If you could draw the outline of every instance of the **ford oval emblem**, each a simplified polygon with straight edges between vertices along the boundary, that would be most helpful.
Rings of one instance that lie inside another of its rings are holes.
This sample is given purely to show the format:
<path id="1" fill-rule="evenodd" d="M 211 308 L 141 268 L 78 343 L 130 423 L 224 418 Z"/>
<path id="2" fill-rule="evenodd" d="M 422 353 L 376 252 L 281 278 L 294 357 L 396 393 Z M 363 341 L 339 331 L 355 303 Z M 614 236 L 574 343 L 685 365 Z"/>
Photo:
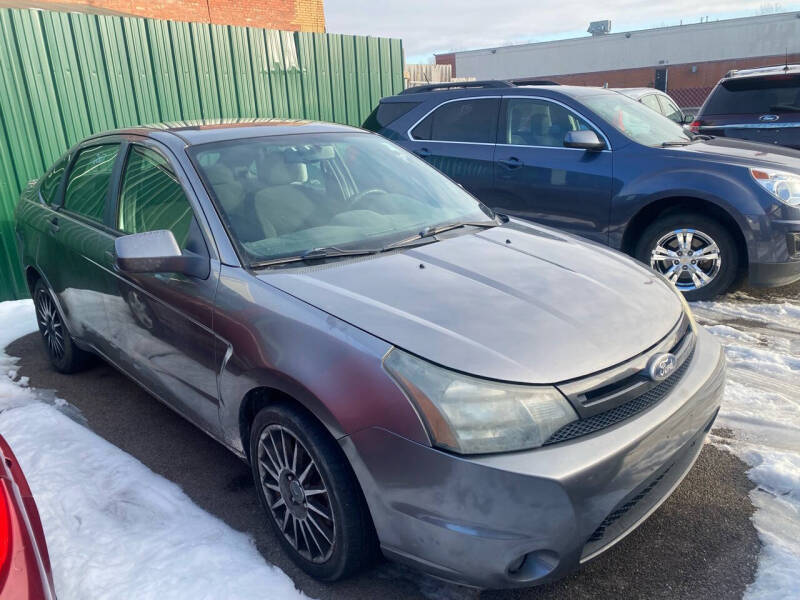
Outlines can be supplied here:
<path id="1" fill-rule="evenodd" d="M 653 356 L 649 361 L 647 367 L 647 374 L 651 380 L 659 382 L 665 379 L 674 372 L 677 366 L 677 360 L 674 354 L 670 353 L 663 353 Z"/>
<path id="2" fill-rule="evenodd" d="M 770 114 L 766 114 L 759 117 L 759 121 L 771 122 L 779 120 L 779 115 Z"/>

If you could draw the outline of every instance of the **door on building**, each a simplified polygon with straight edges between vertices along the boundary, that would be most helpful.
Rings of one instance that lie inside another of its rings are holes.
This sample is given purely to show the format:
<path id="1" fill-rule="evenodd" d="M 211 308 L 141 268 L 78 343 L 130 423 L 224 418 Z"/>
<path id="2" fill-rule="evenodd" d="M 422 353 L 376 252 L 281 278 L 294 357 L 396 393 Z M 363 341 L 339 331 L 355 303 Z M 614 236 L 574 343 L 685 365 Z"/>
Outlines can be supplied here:
<path id="1" fill-rule="evenodd" d="M 654 88 L 666 93 L 667 89 L 667 68 L 659 68 L 655 70 Z"/>

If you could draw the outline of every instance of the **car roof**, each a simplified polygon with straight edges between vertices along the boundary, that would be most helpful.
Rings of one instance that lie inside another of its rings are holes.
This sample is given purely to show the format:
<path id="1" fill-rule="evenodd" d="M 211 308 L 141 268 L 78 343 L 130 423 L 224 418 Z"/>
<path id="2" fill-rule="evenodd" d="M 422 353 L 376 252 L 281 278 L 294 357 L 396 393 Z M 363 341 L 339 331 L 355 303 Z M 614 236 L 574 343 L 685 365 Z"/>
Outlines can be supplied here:
<path id="1" fill-rule="evenodd" d="M 156 138 L 171 137 L 178 137 L 187 145 L 196 145 L 227 140 L 306 133 L 363 132 L 363 130 L 350 126 L 316 121 L 284 119 L 254 119 L 214 119 L 158 123 L 114 130 L 97 134 L 87 139 L 111 135 L 137 135 Z"/>
<path id="2" fill-rule="evenodd" d="M 540 95 L 556 97 L 561 94 L 578 99 L 582 97 L 607 93 L 615 93 L 607 89 L 599 87 L 533 83 L 528 84 L 520 83 L 516 84 L 506 81 L 487 80 L 479 82 L 466 82 L 474 85 L 444 85 L 418 86 L 418 90 L 411 92 L 405 91 L 397 95 L 381 98 L 381 103 L 394 102 L 426 102 L 434 99 L 441 100 L 447 100 L 465 97 L 472 97 L 506 95 Z M 428 87 L 434 87 L 434 89 L 424 89 Z"/>
<path id="3" fill-rule="evenodd" d="M 779 65 L 747 69 L 740 69 L 728 71 L 723 79 L 743 78 L 768 76 L 790 74 L 796 74 L 800 75 L 800 64 L 784 64 Z"/>
<path id="4" fill-rule="evenodd" d="M 611 91 L 617 92 L 638 100 L 643 96 L 655 93 L 656 94 L 667 95 L 659 89 L 644 87 L 638 87 L 636 88 L 607 88 Z"/>

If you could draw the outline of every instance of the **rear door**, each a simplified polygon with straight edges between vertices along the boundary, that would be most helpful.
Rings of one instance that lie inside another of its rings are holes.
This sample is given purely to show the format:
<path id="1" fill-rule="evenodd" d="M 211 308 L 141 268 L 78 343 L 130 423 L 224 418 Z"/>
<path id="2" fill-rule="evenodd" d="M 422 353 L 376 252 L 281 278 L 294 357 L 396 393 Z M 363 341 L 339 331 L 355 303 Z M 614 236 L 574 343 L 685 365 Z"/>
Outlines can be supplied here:
<path id="1" fill-rule="evenodd" d="M 72 334 L 96 347 L 102 352 L 107 352 L 110 328 L 105 309 L 105 299 L 109 293 L 109 273 L 113 266 L 113 253 L 114 237 L 108 225 L 110 184 L 118 167 L 120 139 L 105 138 L 91 141 L 79 148 L 72 159 L 64 186 L 62 204 L 49 214 L 46 225 L 47 233 L 42 239 L 39 251 L 39 263 L 58 297 Z"/>
<path id="2" fill-rule="evenodd" d="M 474 98 L 461 98 L 445 101 L 408 129 L 409 141 L 403 140 L 402 145 L 427 161 L 433 166 L 457 182 L 484 202 L 489 203 L 493 195 L 493 159 L 500 101 L 499 96 Z"/>
<path id="3" fill-rule="evenodd" d="M 219 428 L 217 378 L 222 357 L 215 355 L 215 338 L 212 319 L 220 262 L 211 258 L 210 238 L 204 231 L 201 211 L 196 205 L 190 185 L 185 184 L 185 175 L 168 150 L 151 140 L 142 139 L 127 145 L 116 198 L 113 224 L 116 236 L 158 230 L 171 230 L 183 254 L 208 258 L 209 270 L 204 278 L 174 273 L 124 273 L 116 270 L 116 289 L 107 306 L 113 327 L 114 344 L 118 349 L 115 358 L 123 368 L 154 393 L 204 429 L 214 432 Z"/>
<path id="4" fill-rule="evenodd" d="M 603 133 L 574 110 L 552 99 L 514 96 L 503 98 L 494 164 L 495 199 L 490 206 L 501 212 L 542 223 L 604 243 L 608 240 L 608 225 L 612 180 L 612 154 L 610 150 L 590 151 L 564 147 L 564 139 L 568 131 L 594 129 L 603 140 Z"/>

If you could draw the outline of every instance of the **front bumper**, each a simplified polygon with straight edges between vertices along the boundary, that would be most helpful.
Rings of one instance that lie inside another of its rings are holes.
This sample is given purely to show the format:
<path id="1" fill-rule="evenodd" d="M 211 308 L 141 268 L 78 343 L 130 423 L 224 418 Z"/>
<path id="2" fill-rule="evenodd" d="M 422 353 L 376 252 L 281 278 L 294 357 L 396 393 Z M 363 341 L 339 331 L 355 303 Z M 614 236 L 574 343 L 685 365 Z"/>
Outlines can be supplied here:
<path id="1" fill-rule="evenodd" d="M 719 408 L 724 385 L 725 361 L 720 347 L 707 332 L 699 331 L 692 364 L 670 393 L 657 404 L 630 419 L 596 433 L 535 450 L 476 457 L 457 456 L 409 441 L 383 429 L 371 428 L 340 440 L 363 488 L 385 555 L 446 579 L 482 588 L 502 588 L 532 585 L 559 578 L 620 540 L 662 503 L 690 469 Z"/>

